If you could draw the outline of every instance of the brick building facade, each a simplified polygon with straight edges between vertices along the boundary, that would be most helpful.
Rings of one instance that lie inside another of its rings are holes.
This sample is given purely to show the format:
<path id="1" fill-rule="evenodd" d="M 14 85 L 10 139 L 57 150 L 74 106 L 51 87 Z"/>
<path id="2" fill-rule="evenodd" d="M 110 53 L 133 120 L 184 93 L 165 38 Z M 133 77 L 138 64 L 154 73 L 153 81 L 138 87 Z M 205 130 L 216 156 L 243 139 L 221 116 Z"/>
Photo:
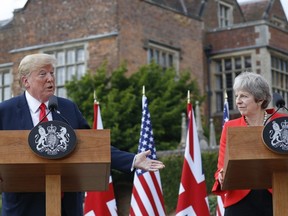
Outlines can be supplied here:
<path id="1" fill-rule="evenodd" d="M 287 102 L 287 87 L 286 83 L 288 69 L 287 55 L 288 48 L 287 43 L 284 42 L 287 38 L 288 29 L 287 20 L 280 1 L 256 0 L 251 2 L 240 5 L 244 22 L 238 22 L 223 28 L 214 28 L 207 29 L 205 43 L 211 45 L 211 49 L 209 50 L 211 82 L 210 85 L 213 95 L 210 97 L 212 106 L 210 110 L 212 114 L 218 113 L 222 114 L 223 102 L 223 91 L 226 90 L 228 94 L 230 109 L 235 110 L 235 101 L 233 101 L 234 96 L 232 90 L 232 82 L 236 75 L 245 70 L 251 71 L 262 74 L 267 80 L 271 81 L 272 91 L 281 93 Z"/>
<path id="2" fill-rule="evenodd" d="M 157 54 L 158 61 L 169 66 L 174 65 L 180 71 L 184 69 L 192 69 L 191 63 L 195 65 L 195 70 L 200 82 L 203 83 L 201 74 L 203 70 L 202 57 L 203 53 L 202 44 L 202 24 L 200 20 L 190 18 L 178 12 L 144 1 L 129 1 L 121 0 L 101 1 L 97 0 L 69 1 L 38 1 L 29 0 L 23 9 L 16 11 L 12 20 L 0 28 L 0 67 L 9 69 L 12 81 L 11 94 L 15 95 L 19 93 L 19 89 L 16 75 L 19 62 L 23 56 L 29 53 L 43 52 L 55 54 L 64 68 L 58 86 L 62 87 L 64 81 L 70 79 L 72 74 L 79 73 L 79 76 L 87 70 L 94 70 L 106 60 L 111 71 L 123 62 L 127 62 L 129 73 L 133 73 L 139 65 L 143 65 L 147 63 L 148 52 L 154 52 L 154 59 Z M 65 96 L 65 92 L 58 91 L 59 96 Z M 68 59 L 70 54 L 73 59 Z M 77 57 L 77 51 L 81 56 Z M 84 66 L 79 70 L 80 65 Z M 78 62 L 77 58 L 81 58 Z"/>
<path id="3" fill-rule="evenodd" d="M 81 77 L 87 70 L 94 71 L 106 60 L 110 72 L 125 61 L 128 66 L 128 75 L 136 71 L 139 66 L 148 63 L 153 59 L 164 67 L 174 66 L 178 71 L 189 70 L 193 78 L 197 78 L 202 93 L 207 96 L 207 102 L 202 106 L 205 116 L 212 117 L 222 116 L 224 90 L 227 91 L 231 112 L 236 108 L 233 101 L 232 82 L 235 76 L 243 70 L 250 70 L 264 75 L 270 82 L 274 91 L 280 92 L 288 102 L 288 92 L 286 82 L 288 70 L 288 46 L 287 42 L 288 24 L 280 0 L 255 0 L 239 5 L 236 0 L 203 1 L 199 0 L 139 0 L 135 1 L 123 0 L 85 0 L 81 1 L 75 0 L 66 1 L 52 0 L 48 2 L 41 0 L 28 0 L 24 8 L 15 11 L 13 19 L 0 22 L 0 71 L 1 77 L 0 90 L 0 102 L 21 92 L 18 82 L 17 69 L 19 62 L 26 54 L 41 52 L 55 54 L 58 60 L 57 73 L 57 95 L 66 97 L 64 83 L 74 75 Z"/>
<path id="4" fill-rule="evenodd" d="M 64 83 L 74 75 L 80 78 L 87 70 L 94 71 L 106 60 L 110 71 L 116 68 L 123 62 L 127 62 L 128 70 L 128 75 L 136 71 L 139 66 L 149 63 L 153 59 L 163 67 L 174 66 L 178 72 L 185 70 L 191 71 L 192 77 L 197 78 L 202 93 L 207 96 L 206 103 L 202 105 L 203 111 L 208 121 L 211 117 L 222 118 L 224 91 L 228 94 L 229 105 L 232 115 L 237 113 L 232 88 L 233 80 L 238 73 L 247 70 L 262 74 L 270 81 L 273 91 L 281 93 L 288 103 L 288 22 L 281 4 L 279 0 L 252 0 L 246 3 L 238 4 L 236 0 L 108 0 L 48 0 L 28 0 L 25 7 L 14 12 L 14 17 L 10 20 L 0 21 L 0 102 L 22 92 L 18 84 L 17 68 L 21 59 L 27 54 L 43 52 L 53 54 L 57 57 L 58 63 L 56 70 L 57 82 L 57 95 L 66 97 Z"/>

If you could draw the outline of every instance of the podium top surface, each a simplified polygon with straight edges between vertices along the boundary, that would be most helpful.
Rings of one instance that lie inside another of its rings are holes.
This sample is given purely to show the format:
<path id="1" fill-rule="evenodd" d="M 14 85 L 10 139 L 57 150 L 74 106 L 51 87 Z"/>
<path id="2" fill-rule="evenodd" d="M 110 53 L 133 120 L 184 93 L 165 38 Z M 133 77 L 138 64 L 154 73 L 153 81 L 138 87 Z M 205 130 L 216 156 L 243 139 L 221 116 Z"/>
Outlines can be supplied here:
<path id="1" fill-rule="evenodd" d="M 288 155 L 273 152 L 267 148 L 262 139 L 263 126 L 258 126 L 256 127 L 229 127 L 227 137 L 226 150 L 224 166 L 224 171 L 225 175 L 224 178 L 223 189 L 227 190 L 238 189 L 263 189 L 272 188 L 272 181 L 273 173 L 288 172 Z"/>
<path id="2" fill-rule="evenodd" d="M 61 187 L 63 192 L 70 191 L 79 191 L 106 190 L 108 186 L 108 181 L 110 174 L 111 155 L 110 138 L 110 130 L 90 130 L 75 130 L 77 140 L 77 144 L 73 152 L 64 158 L 58 159 L 49 159 L 41 158 L 33 152 L 28 143 L 29 130 L 0 131 L 0 178 L 3 180 L 0 183 L 0 192 L 38 192 L 45 191 L 45 179 L 46 175 L 61 175 Z"/>

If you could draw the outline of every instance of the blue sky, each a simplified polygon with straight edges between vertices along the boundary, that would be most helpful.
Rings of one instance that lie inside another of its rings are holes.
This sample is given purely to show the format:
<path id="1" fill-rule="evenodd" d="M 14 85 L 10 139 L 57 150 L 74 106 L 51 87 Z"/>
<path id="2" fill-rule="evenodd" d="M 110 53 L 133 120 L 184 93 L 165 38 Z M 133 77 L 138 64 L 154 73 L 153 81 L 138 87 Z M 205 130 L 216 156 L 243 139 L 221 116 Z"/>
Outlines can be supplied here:
<path id="1" fill-rule="evenodd" d="M 26 0 L 0 0 L 0 20 L 11 18 L 13 15 L 13 10 L 18 8 L 22 8 L 25 4 L 28 1 Z M 288 17 L 288 0 L 280 0 L 286 13 L 286 17 Z M 238 2 L 241 2 L 250 1 L 252 0 L 238 0 Z M 258 0 L 260 1 L 262 0 Z"/>

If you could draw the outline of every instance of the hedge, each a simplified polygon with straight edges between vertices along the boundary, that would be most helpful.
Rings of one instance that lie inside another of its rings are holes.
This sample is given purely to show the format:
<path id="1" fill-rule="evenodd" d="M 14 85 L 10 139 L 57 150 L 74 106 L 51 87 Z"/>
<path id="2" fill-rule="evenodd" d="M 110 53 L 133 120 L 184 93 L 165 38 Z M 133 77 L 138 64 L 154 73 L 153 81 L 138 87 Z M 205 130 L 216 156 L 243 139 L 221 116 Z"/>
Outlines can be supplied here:
<path id="1" fill-rule="evenodd" d="M 159 159 L 165 163 L 165 168 L 160 171 L 161 183 L 162 185 L 165 207 L 167 214 L 173 215 L 175 211 L 177 204 L 179 189 L 182 170 L 184 156 L 177 154 L 178 155 L 167 156 L 163 156 Z M 205 175 L 206 185 L 209 201 L 211 216 L 215 216 L 215 208 L 217 203 L 216 198 L 212 193 L 211 195 L 211 189 L 214 182 L 214 173 L 216 169 L 217 165 L 218 152 L 204 152 L 200 155 L 202 155 L 202 159 L 203 171 Z M 113 179 L 114 187 L 120 182 L 128 182 L 133 184 L 133 174 L 126 174 L 115 171 L 113 171 L 112 174 Z"/>

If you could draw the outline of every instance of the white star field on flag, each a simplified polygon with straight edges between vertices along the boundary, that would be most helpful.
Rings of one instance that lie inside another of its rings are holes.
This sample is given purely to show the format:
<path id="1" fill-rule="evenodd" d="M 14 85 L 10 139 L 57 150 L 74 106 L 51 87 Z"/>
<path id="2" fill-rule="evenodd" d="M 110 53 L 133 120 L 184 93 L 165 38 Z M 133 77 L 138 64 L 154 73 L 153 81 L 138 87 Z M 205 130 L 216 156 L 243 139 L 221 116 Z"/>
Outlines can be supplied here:
<path id="1" fill-rule="evenodd" d="M 154 141 L 152 126 L 150 118 L 150 112 L 149 112 L 147 99 L 146 99 L 144 104 L 144 108 L 142 112 L 141 127 L 140 137 L 139 142 L 138 153 L 143 152 L 149 150 L 151 151 L 151 153 L 148 157 L 151 159 L 156 159 L 156 150 L 155 146 Z M 138 175 L 142 174 L 146 171 L 139 169 L 136 170 L 136 171 Z"/>

